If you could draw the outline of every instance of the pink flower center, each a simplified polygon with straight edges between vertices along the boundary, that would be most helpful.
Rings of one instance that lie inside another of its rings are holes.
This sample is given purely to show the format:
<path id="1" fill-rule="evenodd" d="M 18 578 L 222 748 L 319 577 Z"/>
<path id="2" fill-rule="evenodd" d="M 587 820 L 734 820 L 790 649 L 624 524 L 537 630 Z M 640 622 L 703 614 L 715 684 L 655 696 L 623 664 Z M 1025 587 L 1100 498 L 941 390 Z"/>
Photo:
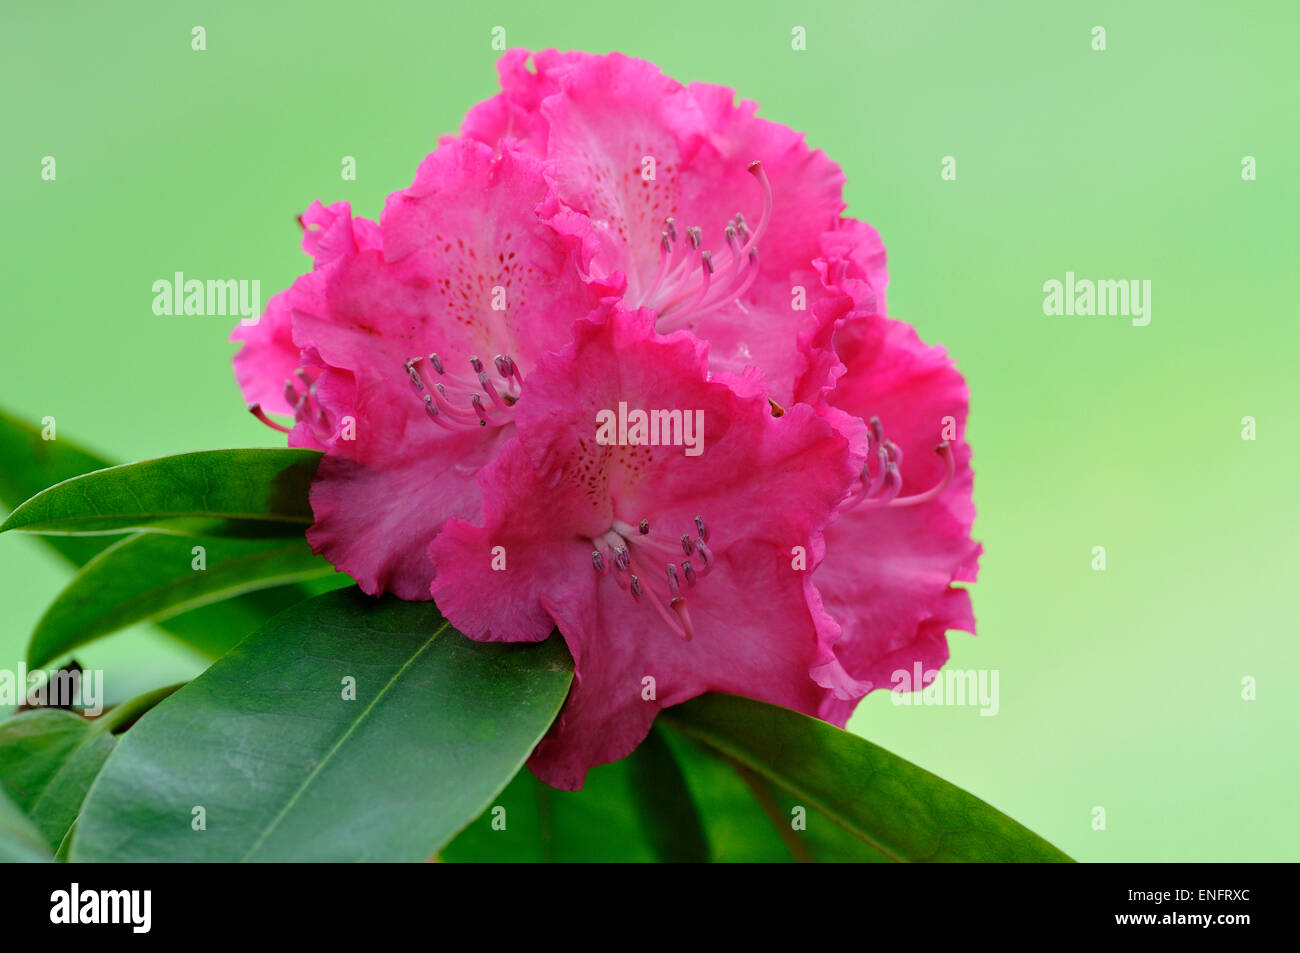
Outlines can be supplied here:
<path id="1" fill-rule="evenodd" d="M 430 419 L 446 429 L 455 431 L 477 426 L 503 426 L 512 421 L 514 404 L 518 401 L 523 380 L 518 364 L 509 355 L 497 355 L 493 360 L 495 370 L 502 380 L 500 389 L 493 381 L 478 356 L 469 357 L 470 374 L 449 373 L 438 353 L 431 353 L 427 358 L 417 357 L 405 362 L 404 368 Z"/>
<path id="2" fill-rule="evenodd" d="M 745 311 L 740 300 L 758 276 L 759 266 L 757 244 L 770 220 L 773 201 L 772 188 L 760 161 L 753 161 L 747 168 L 762 186 L 764 202 L 760 221 L 752 232 L 740 211 L 725 225 L 726 258 L 719 264 L 712 250 L 702 249 L 702 230 L 697 226 L 686 227 L 683 242 L 674 217 L 667 218 L 661 235 L 659 268 L 656 277 L 639 304 L 658 311 L 657 330 L 664 333 L 687 326 L 697 318 L 735 303 Z"/>
<path id="3" fill-rule="evenodd" d="M 661 534 L 652 534 L 649 521 L 644 519 L 635 528 L 620 520 L 615 520 L 608 531 L 593 540 L 592 562 L 595 570 L 602 578 L 612 575 L 619 587 L 629 592 L 637 602 L 648 601 L 672 632 L 685 641 L 691 640 L 694 635 L 685 593 L 696 586 L 698 580 L 709 574 L 714 564 L 714 557 L 707 543 L 709 533 L 702 516 L 695 516 L 696 535 L 684 534 L 676 538 Z M 695 557 L 701 566 L 697 571 L 691 557 Z M 656 569 L 657 565 L 665 566 L 661 574 Z"/>
<path id="4" fill-rule="evenodd" d="M 949 441 L 943 441 L 934 449 L 945 460 L 946 472 L 940 481 L 926 491 L 906 496 L 898 496 L 902 486 L 901 468 L 904 457 L 901 449 L 884 435 L 882 425 L 878 417 L 873 416 L 869 422 L 872 440 L 876 448 L 877 464 L 873 475 L 870 454 L 861 474 L 862 488 L 847 502 L 849 507 L 860 505 L 871 507 L 902 507 L 920 504 L 935 498 L 947 487 L 955 474 L 955 461 Z"/>

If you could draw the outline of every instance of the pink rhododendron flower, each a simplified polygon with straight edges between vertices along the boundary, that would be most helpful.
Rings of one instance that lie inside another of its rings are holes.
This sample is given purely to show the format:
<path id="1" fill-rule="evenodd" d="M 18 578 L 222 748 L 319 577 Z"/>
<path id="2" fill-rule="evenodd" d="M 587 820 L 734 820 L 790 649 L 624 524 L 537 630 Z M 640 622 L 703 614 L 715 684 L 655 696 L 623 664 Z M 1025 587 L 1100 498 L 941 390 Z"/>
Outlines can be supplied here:
<path id="1" fill-rule="evenodd" d="M 756 117 L 756 104 L 736 99 L 730 88 L 699 83 L 684 87 L 645 61 L 622 56 L 544 51 L 531 55 L 537 72 L 527 70 L 528 51 L 512 50 L 499 63 L 503 93 L 469 112 L 462 134 L 495 145 L 509 140 L 553 162 L 557 189 L 549 217 L 559 230 L 572 232 L 588 244 L 594 277 L 624 282 L 626 305 L 654 309 L 660 333 L 686 328 L 710 341 L 710 367 L 739 373 L 749 366 L 763 369 L 770 396 L 781 406 L 797 398 L 796 385 L 817 363 L 814 339 L 845 303 L 819 280 L 817 265 L 831 252 L 869 266 L 884 254 L 873 230 L 841 218 L 843 175 L 839 167 L 787 126 Z"/>
<path id="2" fill-rule="evenodd" d="M 518 435 L 480 475 L 485 505 L 482 525 L 453 519 L 431 547 L 439 570 L 432 589 L 440 609 L 458 629 L 476 640 L 541 641 L 558 626 L 575 660 L 576 680 L 563 714 L 529 761 L 534 772 L 556 787 L 579 788 L 590 765 L 624 757 L 645 737 L 658 710 L 711 690 L 740 694 L 816 714 L 839 693 L 846 704 L 852 690 L 827 641 L 838 631 L 822 606 L 809 575 L 823 555 L 821 532 L 855 477 L 846 439 L 805 405 L 776 418 L 755 378 L 707 372 L 706 345 L 689 333 L 655 334 L 653 312 L 614 310 L 577 324 L 572 346 L 540 360 L 518 409 Z M 679 445 L 602 446 L 592 437 L 598 413 L 620 405 L 700 412 L 705 425 L 702 455 L 690 458 Z M 507 553 L 506 572 L 485 572 L 495 546 Z"/>
<path id="3" fill-rule="evenodd" d="M 948 657 L 946 629 L 975 630 L 968 592 L 951 584 L 975 579 L 980 546 L 969 536 L 973 520 L 971 454 L 964 437 L 968 398 L 967 386 L 942 348 L 923 345 L 910 325 L 875 315 L 848 318 L 836 333 L 835 346 L 847 368 L 829 397 L 838 408 L 868 420 L 870 455 L 855 493 L 841 505 L 838 520 L 826 530 L 828 556 L 813 577 L 828 609 L 843 628 L 835 653 L 850 674 L 875 689 L 897 687 L 896 671 L 907 671 L 910 687 L 913 667 L 919 661 L 924 673 L 939 669 Z M 822 713 L 828 720 L 843 723 L 854 707 L 836 699 Z"/>
<path id="4" fill-rule="evenodd" d="M 302 217 L 314 270 L 271 301 L 259 326 L 237 329 L 236 376 L 250 403 L 295 417 L 290 443 L 326 451 L 312 490 L 311 544 L 368 591 L 435 599 L 448 620 L 475 640 L 539 641 L 558 627 L 575 660 L 575 684 L 561 717 L 530 759 L 533 771 L 556 787 L 579 788 L 590 766 L 627 755 L 645 736 L 657 711 L 709 690 L 744 694 L 845 724 L 859 698 L 917 662 L 932 670 L 947 660 L 947 629 L 975 630 L 967 593 L 952 584 L 975 579 L 966 386 L 942 349 L 926 347 L 909 326 L 885 317 L 886 251 L 873 227 L 843 215 L 841 169 L 788 127 L 765 120 L 724 86 L 678 84 L 645 60 L 552 51 L 509 51 L 500 62 L 502 93 L 470 110 L 461 129 L 425 160 L 412 187 L 390 196 L 379 224 L 351 218 L 347 205 L 314 206 Z M 700 415 L 704 437 L 696 457 L 677 444 L 600 440 L 600 415 L 621 408 Z"/>
<path id="5" fill-rule="evenodd" d="M 950 583 L 973 580 L 979 548 L 971 539 L 970 452 L 963 439 L 967 400 L 964 382 L 940 350 L 927 348 L 906 325 L 884 319 L 887 275 L 884 245 L 871 225 L 842 216 L 840 169 L 788 128 L 756 117 L 754 103 L 736 103 L 731 89 L 703 84 L 679 85 L 642 60 L 550 51 L 533 54 L 512 50 L 499 63 L 503 92 L 470 112 L 461 133 L 494 144 L 516 136 L 524 147 L 557 163 L 557 200 L 552 219 L 562 231 L 570 221 L 594 232 L 593 271 L 626 276 L 625 301 L 657 310 L 657 329 L 687 328 L 710 342 L 710 366 L 736 371 L 758 367 L 777 406 L 809 402 L 850 439 L 864 479 L 828 533 L 831 549 L 816 579 L 843 630 L 837 643 L 850 671 L 867 686 L 888 687 L 892 672 L 920 660 L 928 670 L 947 660 L 946 628 L 974 629 L 967 594 Z M 852 709 L 852 702 L 827 708 L 826 716 L 841 723 Z"/>
<path id="6" fill-rule="evenodd" d="M 445 145 L 424 161 L 412 186 L 389 197 L 380 224 L 350 217 L 346 203 L 307 211 L 304 247 L 315 258 L 315 269 L 271 302 L 260 324 L 234 333 L 247 343 L 236 359 L 236 374 L 250 402 L 296 415 L 290 444 L 326 450 L 310 495 L 316 522 L 307 533 L 314 550 L 354 577 L 368 593 L 391 591 L 406 599 L 427 599 L 433 568 L 427 557 L 428 544 L 448 518 L 478 514 L 477 473 L 514 429 L 514 409 L 528 371 L 539 355 L 566 343 L 572 321 L 595 308 L 603 288 L 581 278 L 582 262 L 573 260 L 575 242 L 542 222 L 534 212 L 549 191 L 540 160 L 508 148 L 498 152 L 470 140 Z"/>

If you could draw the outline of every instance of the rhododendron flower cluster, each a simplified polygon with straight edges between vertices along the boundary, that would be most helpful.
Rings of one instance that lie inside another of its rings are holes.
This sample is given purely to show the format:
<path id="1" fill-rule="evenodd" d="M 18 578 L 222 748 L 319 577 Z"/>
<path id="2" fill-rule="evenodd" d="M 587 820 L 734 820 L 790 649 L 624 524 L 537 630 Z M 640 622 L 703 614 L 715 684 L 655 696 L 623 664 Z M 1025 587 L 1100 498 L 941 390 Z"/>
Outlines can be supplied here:
<path id="1" fill-rule="evenodd" d="M 975 630 L 968 594 L 954 583 L 976 578 L 966 385 L 942 349 L 924 345 L 910 326 L 885 316 L 885 249 L 871 226 L 843 215 L 842 170 L 790 128 L 761 118 L 727 87 L 674 82 L 650 63 L 615 54 L 512 51 L 500 60 L 501 93 L 470 110 L 459 134 L 443 138 L 407 188 L 390 196 L 377 223 L 352 216 L 347 203 L 311 206 L 300 218 L 313 269 L 272 299 L 258 324 L 237 329 L 236 377 L 256 413 L 298 445 L 325 452 L 312 488 L 310 544 L 369 593 L 434 600 L 448 621 L 472 640 L 541 641 L 558 628 L 575 661 L 575 680 L 563 712 L 528 762 L 536 775 L 559 788 L 580 788 L 590 766 L 627 756 L 647 734 L 657 711 L 711 690 L 746 695 L 844 724 L 859 699 L 918 662 L 931 671 L 947 661 L 947 629 Z M 633 427 L 597 430 L 629 407 L 655 417 L 655 440 Z M 688 454 L 679 438 L 684 417 L 703 426 Z"/>

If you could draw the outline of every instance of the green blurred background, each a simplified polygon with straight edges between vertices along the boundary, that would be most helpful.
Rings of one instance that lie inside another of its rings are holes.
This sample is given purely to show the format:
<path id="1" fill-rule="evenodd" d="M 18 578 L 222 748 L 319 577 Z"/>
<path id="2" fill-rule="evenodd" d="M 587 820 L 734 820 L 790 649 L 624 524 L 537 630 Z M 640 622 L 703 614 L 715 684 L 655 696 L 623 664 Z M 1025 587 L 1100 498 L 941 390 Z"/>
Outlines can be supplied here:
<path id="1" fill-rule="evenodd" d="M 153 315 L 151 282 L 172 276 L 261 279 L 264 300 L 304 269 L 294 216 L 318 197 L 375 218 L 386 194 L 409 183 L 420 159 L 496 86 L 491 28 L 504 26 L 510 46 L 616 50 L 652 59 L 675 78 L 726 83 L 829 153 L 847 171 L 849 212 L 878 226 L 890 251 L 890 310 L 951 350 L 971 384 L 979 537 L 987 548 L 974 594 L 980 637 L 952 634 L 953 666 L 1000 671 L 1000 713 L 982 718 L 976 708 L 897 707 L 881 692 L 864 702 L 850 728 L 981 796 L 1083 860 L 1299 860 L 1297 706 L 1291 697 L 1300 663 L 1297 518 L 1296 223 L 1299 218 L 1297 7 L 1279 3 L 714 3 L 313 3 L 6 4 L 0 18 L 3 325 L 0 405 L 33 423 L 54 415 L 60 435 L 121 462 L 199 448 L 279 444 L 277 436 L 248 417 L 228 366 L 230 320 Z M 33 625 L 71 572 L 33 538 L 0 537 L 0 668 L 16 666 Z M 143 626 L 77 652 L 84 666 L 107 668 L 114 698 L 195 674 L 200 659 Z M 1081 277 L 1151 279 L 1152 323 L 1134 328 L 1125 317 L 1044 317 L 1042 283 L 1069 270 Z M 1092 547 L 1106 546 L 1108 570 L 1092 571 Z M 356 157 L 357 181 L 341 180 L 342 156 Z M 807 29 L 807 50 L 791 50 L 791 27 Z M 1245 155 L 1257 158 L 1258 181 L 1242 181 Z M 1258 440 L 1240 439 L 1245 415 L 1257 419 Z M 206 28 L 207 51 L 191 50 L 193 26 Z M 956 157 L 956 181 L 940 178 L 942 157 Z M 40 178 L 45 155 L 57 159 L 57 180 Z M 1091 49 L 1095 25 L 1107 28 L 1107 50 Z M 1257 700 L 1241 699 L 1243 677 L 1257 679 Z M 1106 808 L 1106 830 L 1092 829 L 1094 806 Z"/>

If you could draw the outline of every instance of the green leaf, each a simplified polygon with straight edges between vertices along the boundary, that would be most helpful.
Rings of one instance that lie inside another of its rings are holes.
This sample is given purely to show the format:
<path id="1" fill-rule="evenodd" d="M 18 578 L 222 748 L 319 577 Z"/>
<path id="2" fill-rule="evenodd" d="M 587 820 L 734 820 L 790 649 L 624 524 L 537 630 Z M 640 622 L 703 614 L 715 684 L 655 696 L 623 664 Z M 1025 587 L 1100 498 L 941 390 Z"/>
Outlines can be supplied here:
<path id="1" fill-rule="evenodd" d="M 113 467 L 79 476 L 47 488 L 17 507 L 0 528 L 45 534 L 88 535 L 144 530 L 179 534 L 245 537 L 300 536 L 313 521 L 307 492 L 321 454 L 315 450 L 242 449 L 199 451 Z"/>
<path id="2" fill-rule="evenodd" d="M 785 862 L 882 861 L 888 859 L 836 824 L 822 821 L 808 824 L 804 830 L 795 830 L 792 810 L 796 805 L 792 796 L 726 758 L 666 726 L 666 718 L 656 722 L 677 756 L 705 830 L 713 859 L 718 862 Z"/>
<path id="3" fill-rule="evenodd" d="M 55 853 L 54 858 L 56 862 L 64 863 L 69 862 L 69 852 L 72 839 L 76 829 L 76 821 L 74 821 Z"/>
<path id="4" fill-rule="evenodd" d="M 660 860 L 667 862 L 707 862 L 710 856 L 708 843 L 697 811 L 676 758 L 659 730 L 654 728 L 629 759 L 635 804 Z"/>
<path id="5" fill-rule="evenodd" d="M 415 861 L 429 858 L 501 791 L 555 717 L 567 693 L 573 670 L 561 639 L 535 644 L 475 643 L 452 631 L 432 604 L 373 599 L 349 588 L 320 596 L 284 611 L 139 721 L 121 740 L 86 799 L 70 852 L 78 861 Z M 349 679 L 355 679 L 355 699 L 346 698 Z"/>
<path id="6" fill-rule="evenodd" d="M 154 533 L 137 533 L 116 542 L 89 561 L 47 609 L 33 633 L 28 650 L 28 667 L 40 667 L 91 641 L 136 623 L 162 620 L 197 607 L 227 599 L 248 591 L 306 579 L 335 575 L 332 565 L 312 554 L 303 540 L 239 540 L 214 538 L 203 542 L 205 569 L 194 570 L 193 539 Z"/>
<path id="7" fill-rule="evenodd" d="M 440 859 L 449 862 L 607 862 L 698 861 L 708 859 L 708 846 L 678 766 L 656 730 L 630 757 L 592 769 L 581 792 L 555 791 L 523 769 L 490 807 L 441 852 Z"/>
<path id="8" fill-rule="evenodd" d="M 47 862 L 53 859 L 45 846 L 40 832 L 15 804 L 0 792 L 0 863 L 11 862 Z"/>
<path id="9" fill-rule="evenodd" d="M 5 463 L 0 469 L 0 504 L 10 510 L 51 485 L 81 474 L 107 467 L 109 463 L 63 439 L 44 440 L 39 429 L 0 411 L 0 457 Z M 93 538 L 45 537 L 48 544 L 75 565 L 82 565 L 112 541 L 107 539 Z"/>
<path id="10" fill-rule="evenodd" d="M 116 743 L 113 735 L 85 718 L 65 710 L 38 709 L 16 715 L 0 723 L 0 788 L 37 825 L 51 854 L 56 850 L 78 815 L 86 792 Z"/>
<path id="11" fill-rule="evenodd" d="M 523 768 L 490 806 L 439 853 L 439 860 L 450 862 L 649 862 L 658 859 L 632 801 L 634 796 L 628 761 L 602 765 L 589 772 L 585 788 L 576 792 L 553 790 Z"/>
<path id="12" fill-rule="evenodd" d="M 346 576 L 338 575 L 302 584 L 292 584 L 252 592 L 186 612 L 158 623 L 160 628 L 209 657 L 217 658 L 269 617 L 313 595 L 348 584 Z M 43 440 L 39 429 L 0 411 L 0 458 L 6 462 L 0 470 L 0 504 L 10 510 L 50 486 L 90 472 L 107 468 L 112 464 L 61 437 L 56 440 Z M 115 541 L 113 536 L 73 536 L 41 535 L 37 537 L 78 568 Z"/>
<path id="13" fill-rule="evenodd" d="M 321 593 L 352 585 L 352 580 L 344 574 L 335 573 L 330 575 L 292 584 L 257 590 L 207 605 L 155 623 L 163 630 L 213 660 L 222 655 L 267 620 L 287 608 Z"/>
<path id="14" fill-rule="evenodd" d="M 1070 861 L 1069 856 L 976 797 L 873 744 L 816 719 L 789 710 L 734 696 L 709 694 L 667 711 L 661 717 L 682 733 L 711 748 L 789 795 L 795 804 L 807 808 L 807 826 L 833 824 L 876 851 L 895 861 Z"/>
<path id="15" fill-rule="evenodd" d="M 50 850 L 59 852 L 76 820 L 89 787 L 117 742 L 113 734 L 124 731 L 146 712 L 180 686 L 169 686 L 140 696 L 114 707 L 93 721 L 62 709 L 38 709 L 21 713 L 0 723 L 0 794 L 7 795 L 36 826 Z"/>

